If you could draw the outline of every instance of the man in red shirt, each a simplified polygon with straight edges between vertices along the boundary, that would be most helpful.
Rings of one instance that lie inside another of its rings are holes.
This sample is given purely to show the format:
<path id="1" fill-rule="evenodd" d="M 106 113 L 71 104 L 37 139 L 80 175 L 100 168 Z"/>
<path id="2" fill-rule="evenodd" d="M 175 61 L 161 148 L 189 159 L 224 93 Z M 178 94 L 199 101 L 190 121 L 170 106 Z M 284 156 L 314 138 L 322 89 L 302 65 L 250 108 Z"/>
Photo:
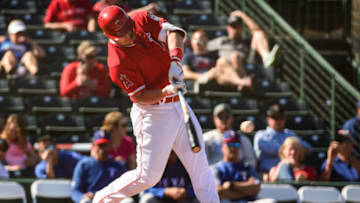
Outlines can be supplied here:
<path id="1" fill-rule="evenodd" d="M 202 150 L 198 153 L 192 153 L 187 135 L 181 105 L 177 94 L 178 90 L 186 91 L 180 62 L 183 51 L 183 43 L 186 32 L 163 19 L 146 12 L 138 12 L 130 18 L 119 6 L 109 6 L 102 10 L 98 17 L 99 25 L 109 39 L 108 46 L 108 65 L 112 81 L 127 92 L 133 102 L 131 113 L 131 118 L 137 143 L 137 168 L 126 173 L 103 189 L 96 193 L 94 202 L 119 202 L 126 197 L 132 196 L 153 186 L 160 180 L 166 165 L 171 149 L 177 154 L 189 174 L 197 197 L 201 203 L 218 203 L 219 199 L 212 174 L 208 164 L 204 149 L 201 128 L 194 113 L 190 110 L 192 120 L 200 140 Z"/>
<path id="2" fill-rule="evenodd" d="M 92 5 L 91 0 L 52 0 L 46 12 L 44 20 L 45 28 L 58 30 L 68 32 L 72 32 L 78 30 L 87 30 L 91 32 L 95 31 L 96 27 L 95 15 L 92 9 Z"/>
<path id="3" fill-rule="evenodd" d="M 68 97 L 74 99 L 83 98 L 89 96 L 109 97 L 110 87 L 110 83 L 106 69 L 101 63 L 97 62 L 96 57 L 96 48 L 91 41 L 85 40 L 80 43 L 77 50 L 79 61 L 75 61 L 67 65 L 64 69 L 61 76 L 60 83 L 60 93 L 62 97 Z"/>

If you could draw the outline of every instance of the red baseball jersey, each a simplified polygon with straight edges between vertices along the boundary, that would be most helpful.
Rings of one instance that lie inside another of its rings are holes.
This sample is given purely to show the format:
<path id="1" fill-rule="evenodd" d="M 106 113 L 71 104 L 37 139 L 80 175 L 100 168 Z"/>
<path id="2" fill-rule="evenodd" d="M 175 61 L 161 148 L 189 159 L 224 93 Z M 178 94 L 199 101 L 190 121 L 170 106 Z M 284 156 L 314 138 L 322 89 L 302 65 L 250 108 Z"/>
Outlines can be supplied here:
<path id="1" fill-rule="evenodd" d="M 160 40 L 160 36 L 164 36 L 165 32 L 161 25 L 167 21 L 164 19 L 153 15 L 147 12 L 138 12 L 132 18 L 135 23 L 136 40 L 134 45 L 127 47 L 120 46 L 110 40 L 108 43 L 108 65 L 112 81 L 117 85 L 127 92 L 130 97 L 140 92 L 144 89 L 160 89 L 169 84 L 168 73 L 171 61 L 167 45 L 164 39 Z"/>
<path id="2" fill-rule="evenodd" d="M 68 1 L 62 0 L 52 0 L 47 9 L 46 14 L 44 18 L 44 23 L 51 22 L 71 22 L 76 25 L 79 29 L 86 29 L 87 27 L 87 22 L 88 16 L 94 16 L 94 12 L 92 8 L 92 5 L 91 0 L 72 0 Z"/>

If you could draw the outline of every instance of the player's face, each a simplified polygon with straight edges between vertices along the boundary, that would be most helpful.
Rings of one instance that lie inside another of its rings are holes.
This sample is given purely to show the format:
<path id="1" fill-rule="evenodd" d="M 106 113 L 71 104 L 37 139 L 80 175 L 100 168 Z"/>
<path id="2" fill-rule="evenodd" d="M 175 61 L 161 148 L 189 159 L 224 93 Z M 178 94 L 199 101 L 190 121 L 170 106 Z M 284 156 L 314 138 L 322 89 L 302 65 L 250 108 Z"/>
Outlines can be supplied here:
<path id="1" fill-rule="evenodd" d="M 281 118 L 277 118 L 267 117 L 267 121 L 270 128 L 274 129 L 275 131 L 280 132 L 284 129 L 285 125 L 286 118 L 285 117 Z"/>
<path id="2" fill-rule="evenodd" d="M 232 128 L 233 120 L 233 116 L 228 112 L 223 112 L 218 115 L 218 116 L 214 118 L 214 122 L 216 129 L 220 130 L 221 132 L 225 132 L 225 131 L 230 129 Z"/>
<path id="3" fill-rule="evenodd" d="M 118 45 L 123 46 L 129 46 L 134 44 L 135 43 L 136 35 L 134 31 L 135 30 L 132 30 L 130 31 L 122 37 L 115 40 Z"/>

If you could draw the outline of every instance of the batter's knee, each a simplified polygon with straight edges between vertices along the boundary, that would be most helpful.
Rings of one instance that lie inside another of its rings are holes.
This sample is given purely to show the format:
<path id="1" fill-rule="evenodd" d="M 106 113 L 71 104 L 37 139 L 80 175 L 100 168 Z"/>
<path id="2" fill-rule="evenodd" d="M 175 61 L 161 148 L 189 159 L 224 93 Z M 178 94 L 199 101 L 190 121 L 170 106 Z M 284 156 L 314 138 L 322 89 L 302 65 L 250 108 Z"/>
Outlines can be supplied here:
<path id="1" fill-rule="evenodd" d="M 151 188 L 152 187 L 160 181 L 162 174 L 163 173 L 156 172 L 152 172 L 147 174 L 143 176 L 142 176 L 140 181 L 145 189 Z"/>

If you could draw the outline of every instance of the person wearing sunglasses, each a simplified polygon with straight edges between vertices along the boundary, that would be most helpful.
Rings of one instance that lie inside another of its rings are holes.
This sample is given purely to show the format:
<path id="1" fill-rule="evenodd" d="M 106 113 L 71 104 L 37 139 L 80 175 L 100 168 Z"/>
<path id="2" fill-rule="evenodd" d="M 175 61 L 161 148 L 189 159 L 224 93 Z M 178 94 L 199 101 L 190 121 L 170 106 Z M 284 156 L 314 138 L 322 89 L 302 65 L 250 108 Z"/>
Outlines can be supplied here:
<path id="1" fill-rule="evenodd" d="M 216 129 L 211 130 L 205 133 L 204 132 L 205 149 L 209 163 L 210 165 L 214 164 L 223 159 L 222 146 L 224 133 L 229 130 L 233 129 L 234 118 L 231 112 L 232 110 L 231 106 L 226 103 L 220 103 L 214 107 L 213 114 L 213 121 L 215 125 Z M 249 164 L 255 168 L 256 166 L 256 157 L 251 142 L 248 137 L 241 135 L 240 138 L 242 145 L 239 151 L 239 156 L 238 154 L 239 161 L 245 162 Z"/>
<path id="2" fill-rule="evenodd" d="M 5 154 L 8 148 L 8 144 L 7 144 L 6 140 L 0 138 L 0 179 L 8 179 L 10 177 L 9 174 L 9 173 L 5 166 L 6 165 L 5 162 Z"/>
<path id="3" fill-rule="evenodd" d="M 51 136 L 43 136 L 38 139 L 38 149 L 39 157 L 43 160 L 35 166 L 35 173 L 36 177 L 40 179 L 53 178 L 71 178 L 75 167 L 78 162 L 85 157 L 76 152 L 72 151 L 59 150 L 55 148 L 50 137 Z"/>
<path id="4" fill-rule="evenodd" d="M 115 160 L 126 164 L 128 169 L 132 169 L 136 168 L 136 146 L 134 142 L 131 137 L 127 135 L 127 120 L 124 114 L 120 112 L 115 111 L 107 114 L 106 115 L 101 128 L 103 130 L 110 132 L 111 142 L 111 148 L 109 153 Z"/>
<path id="5" fill-rule="evenodd" d="M 218 191 L 221 202 L 243 202 L 252 201 L 256 200 L 256 197 L 260 190 L 260 182 L 257 174 L 255 168 L 239 160 L 239 152 L 242 147 L 242 144 L 240 139 L 241 135 L 236 132 L 232 130 L 229 130 L 224 133 L 222 148 L 223 158 L 224 159 L 212 166 L 217 186 L 217 191 Z"/>
<path id="6" fill-rule="evenodd" d="M 61 76 L 60 83 L 60 93 L 62 97 L 66 97 L 74 99 L 82 98 L 90 96 L 95 96 L 107 98 L 109 97 L 110 87 L 110 83 L 105 66 L 97 61 L 97 53 L 95 45 L 89 40 L 86 40 L 81 42 L 77 49 L 78 60 L 71 63 L 66 66 L 63 71 Z"/>

